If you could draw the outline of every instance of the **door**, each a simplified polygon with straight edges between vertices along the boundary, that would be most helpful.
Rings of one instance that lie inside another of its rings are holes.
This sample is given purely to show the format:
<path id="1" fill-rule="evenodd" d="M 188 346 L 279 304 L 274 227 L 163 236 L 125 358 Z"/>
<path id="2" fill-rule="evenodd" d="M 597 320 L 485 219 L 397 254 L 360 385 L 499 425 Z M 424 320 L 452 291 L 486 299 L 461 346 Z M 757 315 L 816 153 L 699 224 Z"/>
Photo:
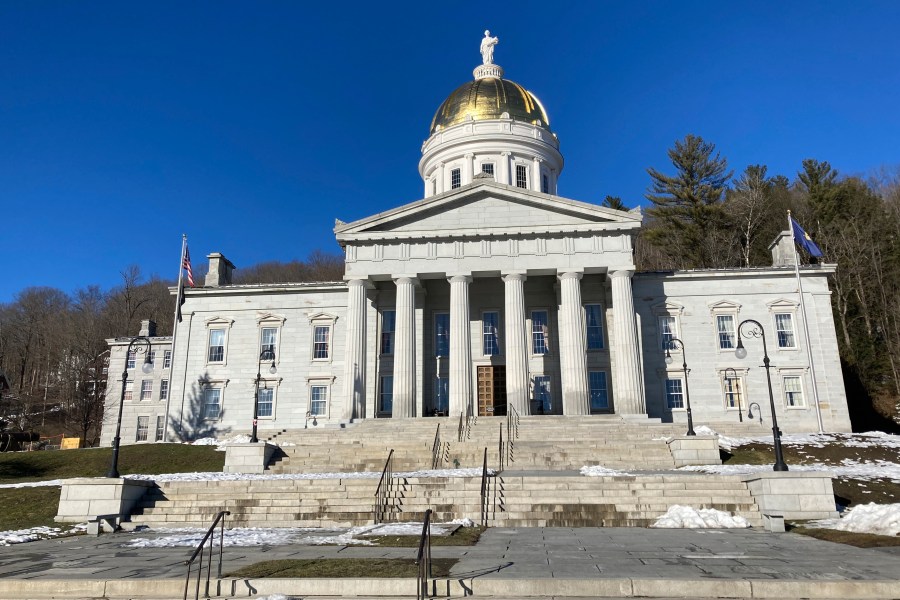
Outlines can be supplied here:
<path id="1" fill-rule="evenodd" d="M 506 390 L 506 377 L 504 364 L 496 366 L 477 366 L 477 384 L 478 416 L 506 416 L 507 403 Z"/>

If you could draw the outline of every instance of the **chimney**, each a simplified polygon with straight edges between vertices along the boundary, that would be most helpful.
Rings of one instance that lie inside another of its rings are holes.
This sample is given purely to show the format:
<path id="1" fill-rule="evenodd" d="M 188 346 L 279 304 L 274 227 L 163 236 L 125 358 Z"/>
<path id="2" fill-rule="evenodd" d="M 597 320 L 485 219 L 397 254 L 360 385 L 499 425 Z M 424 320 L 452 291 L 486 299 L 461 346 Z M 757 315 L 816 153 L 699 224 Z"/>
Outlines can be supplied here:
<path id="1" fill-rule="evenodd" d="M 773 267 L 794 267 L 796 259 L 796 254 L 793 247 L 793 240 L 791 231 L 786 230 L 779 233 L 773 242 L 768 246 L 772 254 Z"/>
<path id="2" fill-rule="evenodd" d="M 141 328 L 138 336 L 151 337 L 155 337 L 157 334 L 157 325 L 155 321 L 149 319 L 141 320 Z"/>
<path id="3" fill-rule="evenodd" d="M 212 253 L 206 256 L 209 260 L 209 269 L 205 281 L 205 287 L 217 287 L 232 284 L 232 279 L 233 271 L 235 267 L 231 262 L 220 253 Z"/>

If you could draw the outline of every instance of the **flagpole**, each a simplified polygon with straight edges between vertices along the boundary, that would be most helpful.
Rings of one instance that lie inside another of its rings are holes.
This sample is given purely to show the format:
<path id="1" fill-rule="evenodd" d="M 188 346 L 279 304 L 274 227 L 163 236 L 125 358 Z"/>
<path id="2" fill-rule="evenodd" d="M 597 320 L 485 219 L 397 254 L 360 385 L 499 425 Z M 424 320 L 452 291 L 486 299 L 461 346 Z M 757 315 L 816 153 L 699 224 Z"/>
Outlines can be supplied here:
<path id="1" fill-rule="evenodd" d="M 173 319 L 173 325 L 172 342 L 170 352 L 170 372 L 168 394 L 167 393 L 164 431 L 163 440 L 168 442 L 170 405 L 173 389 L 173 384 L 174 379 L 171 374 L 174 372 L 175 358 L 175 347 L 177 336 L 179 321 L 178 317 L 180 312 L 183 292 L 183 285 L 184 262 L 187 236 L 183 233 L 181 253 L 179 264 L 179 274 L 178 278 L 175 308 Z"/>
<path id="2" fill-rule="evenodd" d="M 788 227 L 791 233 L 794 258 L 795 272 L 800 299 L 801 312 L 804 326 L 804 333 L 807 357 L 809 362 L 812 381 L 812 387 L 817 419 L 818 431 L 820 434 L 824 432 L 823 422 L 818 392 L 817 379 L 812 355 L 812 351 L 809 332 L 809 322 L 807 315 L 802 284 L 799 269 L 799 254 L 796 248 L 797 243 L 790 210 L 787 211 L 788 221 Z"/>

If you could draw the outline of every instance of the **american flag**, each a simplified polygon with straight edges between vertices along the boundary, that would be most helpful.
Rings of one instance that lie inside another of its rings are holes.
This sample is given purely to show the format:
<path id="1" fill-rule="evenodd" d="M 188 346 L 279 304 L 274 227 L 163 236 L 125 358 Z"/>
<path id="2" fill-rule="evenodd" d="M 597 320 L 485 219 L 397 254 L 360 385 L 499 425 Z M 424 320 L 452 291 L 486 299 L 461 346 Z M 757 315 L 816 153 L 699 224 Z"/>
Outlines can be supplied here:
<path id="1" fill-rule="evenodd" d="M 182 268 L 187 270 L 187 279 L 188 283 L 191 287 L 195 287 L 193 277 L 192 269 L 190 260 L 189 249 L 185 244 L 185 250 Z"/>

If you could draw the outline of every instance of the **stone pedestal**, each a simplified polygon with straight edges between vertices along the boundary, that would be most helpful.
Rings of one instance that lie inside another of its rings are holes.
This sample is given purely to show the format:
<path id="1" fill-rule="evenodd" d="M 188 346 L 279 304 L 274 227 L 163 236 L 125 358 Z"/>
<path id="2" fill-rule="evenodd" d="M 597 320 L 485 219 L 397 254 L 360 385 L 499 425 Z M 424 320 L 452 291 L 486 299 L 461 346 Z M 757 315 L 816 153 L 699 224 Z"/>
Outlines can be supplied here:
<path id="1" fill-rule="evenodd" d="M 821 519 L 837 517 L 832 481 L 833 474 L 825 472 L 782 472 L 769 471 L 745 475 L 741 478 L 746 484 L 763 514 L 777 515 L 789 520 Z"/>
<path id="2" fill-rule="evenodd" d="M 148 489 L 156 485 L 151 481 L 122 478 L 99 478 L 78 478 L 65 480 L 62 485 L 58 512 L 54 521 L 66 523 L 77 523 L 94 520 L 98 517 L 115 515 L 120 520 L 127 519 L 135 505 Z"/>
<path id="3" fill-rule="evenodd" d="M 721 464 L 718 440 L 716 436 L 685 436 L 674 437 L 668 441 L 668 446 L 673 458 L 676 468 L 691 465 L 700 465 Z"/>
<path id="4" fill-rule="evenodd" d="M 226 457 L 223 472 L 228 473 L 263 473 L 278 446 L 265 442 L 257 443 L 235 443 L 226 445 Z"/>

